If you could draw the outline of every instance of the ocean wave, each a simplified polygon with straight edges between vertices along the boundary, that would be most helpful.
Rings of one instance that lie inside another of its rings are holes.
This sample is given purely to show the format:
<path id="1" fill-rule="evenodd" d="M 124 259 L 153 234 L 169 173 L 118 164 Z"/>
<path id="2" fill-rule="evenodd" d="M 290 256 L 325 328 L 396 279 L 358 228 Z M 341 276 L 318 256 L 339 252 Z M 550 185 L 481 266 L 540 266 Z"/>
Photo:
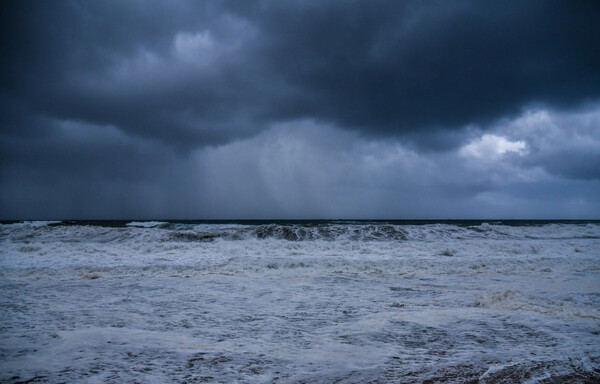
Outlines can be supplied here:
<path id="1" fill-rule="evenodd" d="M 220 239 L 233 241 L 254 239 L 263 240 L 272 239 L 296 242 L 301 241 L 434 241 L 490 239 L 500 240 L 511 239 L 515 240 L 574 239 L 600 239 L 600 225 L 583 226 L 568 224 L 550 224 L 542 226 L 515 226 L 484 224 L 476 226 L 463 226 L 451 224 L 411 225 L 380 223 L 340 224 L 336 223 L 320 224 L 287 224 L 273 223 L 254 225 L 209 225 L 187 226 L 179 224 L 175 225 L 170 224 L 160 227 L 172 231 L 170 238 L 174 240 L 195 241 L 204 242 Z"/>
<path id="2" fill-rule="evenodd" d="M 116 242 L 133 238 L 153 239 L 160 242 L 196 242 L 260 240 L 279 240 L 292 242 L 315 241 L 391 242 L 420 241 L 434 242 L 439 241 L 488 240 L 559 240 L 600 239 L 600 225 L 596 223 L 552 223 L 524 225 L 507 225 L 499 223 L 480 223 L 476 225 L 464 225 L 451 223 L 411 224 L 400 224 L 393 222 L 283 222 L 264 222 L 256 224 L 236 223 L 198 223 L 155 221 L 107 222 L 38 221 L 3 223 L 0 227 L 0 239 L 8 237 L 18 240 L 34 236 L 39 242 L 47 235 L 49 239 L 76 242 L 90 240 L 96 240 L 102 242 Z"/>
<path id="3" fill-rule="evenodd" d="M 168 225 L 168 223 L 167 222 L 157 221 L 134 221 L 127 223 L 126 226 L 131 227 L 149 228 L 153 228 Z"/>
<path id="4" fill-rule="evenodd" d="M 7 222 L 0 224 L 1 226 L 16 227 L 36 228 L 45 227 L 51 225 L 58 225 L 64 223 L 58 220 L 33 220 L 31 221 L 13 221 Z"/>

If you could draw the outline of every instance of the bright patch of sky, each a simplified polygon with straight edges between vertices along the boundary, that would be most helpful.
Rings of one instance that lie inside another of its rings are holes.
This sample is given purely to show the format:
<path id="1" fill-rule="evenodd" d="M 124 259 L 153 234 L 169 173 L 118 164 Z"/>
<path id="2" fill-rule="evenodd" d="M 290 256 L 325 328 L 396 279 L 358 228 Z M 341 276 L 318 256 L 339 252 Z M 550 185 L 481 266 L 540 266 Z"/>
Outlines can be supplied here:
<path id="1" fill-rule="evenodd" d="M 482 137 L 469 143 L 461 148 L 459 152 L 462 156 L 469 157 L 473 157 L 479 159 L 490 159 L 494 160 L 498 159 L 507 153 L 514 153 L 522 156 L 528 153 L 528 147 L 526 141 L 510 141 L 505 137 L 493 134 L 484 134 Z"/>

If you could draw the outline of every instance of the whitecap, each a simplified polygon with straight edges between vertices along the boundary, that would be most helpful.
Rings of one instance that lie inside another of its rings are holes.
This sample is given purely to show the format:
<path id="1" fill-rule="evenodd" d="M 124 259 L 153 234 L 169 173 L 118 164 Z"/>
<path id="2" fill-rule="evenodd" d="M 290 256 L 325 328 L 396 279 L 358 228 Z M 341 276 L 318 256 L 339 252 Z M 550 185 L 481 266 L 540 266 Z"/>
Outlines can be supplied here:
<path id="1" fill-rule="evenodd" d="M 132 222 L 128 223 L 125 225 L 131 227 L 148 228 L 152 228 L 162 226 L 168 224 L 167 222 L 155 221 L 134 221 Z"/>

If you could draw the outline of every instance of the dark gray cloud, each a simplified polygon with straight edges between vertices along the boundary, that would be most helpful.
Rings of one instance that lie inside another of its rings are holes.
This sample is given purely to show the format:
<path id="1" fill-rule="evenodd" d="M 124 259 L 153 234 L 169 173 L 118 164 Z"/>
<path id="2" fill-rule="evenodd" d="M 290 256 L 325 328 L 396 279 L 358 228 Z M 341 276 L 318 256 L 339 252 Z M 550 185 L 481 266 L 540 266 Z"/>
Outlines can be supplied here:
<path id="1" fill-rule="evenodd" d="M 272 55 L 287 81 L 301 90 L 304 98 L 288 104 L 289 116 L 313 114 L 345 126 L 352 126 L 387 133 L 433 127 L 454 127 L 472 123 L 485 123 L 507 114 L 514 114 L 529 103 L 546 103 L 554 105 L 569 106 L 591 97 L 598 97 L 600 85 L 600 53 L 594 48 L 600 44 L 600 35 L 597 28 L 600 11 L 589 2 L 550 2 L 544 1 L 510 2 L 396 2 L 393 7 L 381 2 L 328 3 L 320 7 L 300 3 L 295 7 L 286 6 L 278 12 L 270 13 L 264 25 L 274 42 L 265 49 Z"/>
<path id="2" fill-rule="evenodd" d="M 516 115 L 532 102 L 564 107 L 600 97 L 599 7 L 591 2 L 534 1 L 484 2 L 356 1 L 344 2 L 134 2 L 4 2 L 2 42 L 4 92 L 25 102 L 33 111 L 61 118 L 115 126 L 137 135 L 150 137 L 187 148 L 226 141 L 261 131 L 273 122 L 306 118 L 318 119 L 373 134 L 393 134 L 488 123 L 508 114 Z"/>
<path id="3" fill-rule="evenodd" d="M 244 31 L 227 29 L 228 16 L 215 13 L 210 4 L 186 3 L 170 4 L 163 2 L 108 2 L 104 3 L 78 2 L 24 4 L 15 2 L 5 5 L 2 40 L 3 56 L 7 59 L 2 67 L 3 93 L 23 103 L 31 112 L 65 120 L 74 120 L 117 127 L 122 130 L 143 137 L 150 137 L 178 146 L 188 147 L 209 144 L 240 136 L 252 119 L 242 99 L 250 90 L 241 89 L 239 76 L 232 71 L 228 74 L 221 74 L 221 69 L 199 68 L 191 57 L 189 61 L 182 60 L 176 51 L 178 38 L 214 30 L 226 39 L 238 37 L 228 35 Z M 228 57 L 223 60 L 229 64 L 232 58 Z"/>
<path id="4" fill-rule="evenodd" d="M 104 218 L 129 217 L 472 217 L 510 213 L 511 217 L 599 216 L 600 122 L 600 7 L 591 1 L 396 1 L 131 1 L 1 2 L 0 7 L 0 206 L 3 218 L 52 217 Z M 533 203 L 536 191 L 552 204 Z"/>

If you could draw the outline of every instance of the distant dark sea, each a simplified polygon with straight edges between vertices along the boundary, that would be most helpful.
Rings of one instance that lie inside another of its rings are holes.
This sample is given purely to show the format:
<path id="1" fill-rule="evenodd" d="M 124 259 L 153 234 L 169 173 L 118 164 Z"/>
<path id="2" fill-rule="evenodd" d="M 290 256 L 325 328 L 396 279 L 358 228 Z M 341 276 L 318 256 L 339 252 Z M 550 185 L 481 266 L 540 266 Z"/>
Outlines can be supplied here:
<path id="1" fill-rule="evenodd" d="M 124 227 L 131 223 L 157 223 L 180 224 L 196 225 L 205 224 L 219 224 L 226 225 L 230 224 L 249 225 L 266 225 L 270 224 L 287 225 L 304 225 L 308 226 L 338 224 L 378 224 L 401 225 L 421 225 L 444 224 L 462 226 L 477 226 L 485 223 L 510 226 L 535 226 L 551 224 L 600 224 L 600 219 L 596 220 L 572 220 L 566 219 L 546 220 L 504 219 L 383 219 L 314 219 L 308 220 L 280 219 L 262 220 L 248 219 L 194 220 L 131 220 L 74 220 L 38 221 L 49 223 L 50 226 L 69 225 L 92 225 L 110 227 Z M 20 220 L 2 220 L 0 224 L 8 224 L 28 222 L 35 222 L 37 221 Z"/>

